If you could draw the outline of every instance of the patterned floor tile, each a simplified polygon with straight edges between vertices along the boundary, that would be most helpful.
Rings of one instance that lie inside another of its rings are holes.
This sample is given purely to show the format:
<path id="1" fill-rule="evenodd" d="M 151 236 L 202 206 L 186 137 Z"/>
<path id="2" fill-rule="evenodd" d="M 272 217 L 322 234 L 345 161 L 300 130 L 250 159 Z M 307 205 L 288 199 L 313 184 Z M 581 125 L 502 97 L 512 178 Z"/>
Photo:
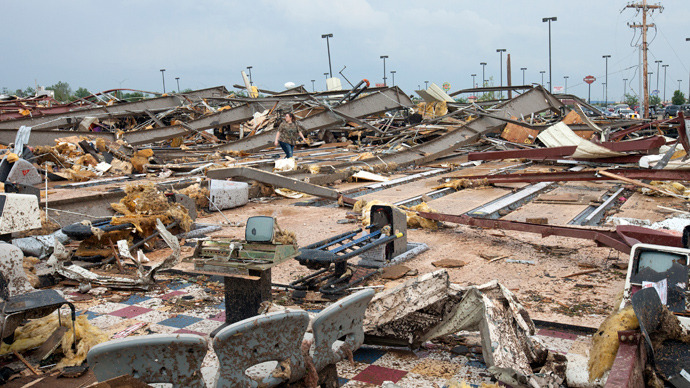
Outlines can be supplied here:
<path id="1" fill-rule="evenodd" d="M 171 290 L 178 290 L 186 288 L 192 285 L 194 283 L 173 281 L 174 282 L 170 282 L 166 287 Z"/>
<path id="2" fill-rule="evenodd" d="M 147 308 L 136 306 L 129 306 L 119 310 L 113 311 L 108 315 L 116 316 L 128 319 L 137 317 L 138 316 L 149 312 L 153 310 Z"/>
<path id="3" fill-rule="evenodd" d="M 202 333 L 206 335 L 210 334 L 220 326 L 219 322 L 215 321 L 207 320 L 202 320 L 185 327 L 186 330 L 189 330 Z"/>
<path id="4" fill-rule="evenodd" d="M 147 312 L 136 317 L 137 320 L 140 321 L 150 323 L 157 323 L 165 320 L 171 318 L 172 314 L 155 310 L 152 310 Z"/>
<path id="5" fill-rule="evenodd" d="M 89 321 L 101 315 L 92 311 L 78 311 L 77 314 L 77 316 L 84 315 L 86 315 Z"/>
<path id="6" fill-rule="evenodd" d="M 209 319 L 218 322 L 225 322 L 225 313 L 224 311 L 217 314 L 211 318 Z"/>
<path id="7" fill-rule="evenodd" d="M 135 295 L 130 296 L 126 301 L 121 302 L 121 303 L 129 305 L 139 304 L 142 302 L 152 299 L 152 297 L 135 294 Z"/>
<path id="8" fill-rule="evenodd" d="M 380 384 L 372 384 L 364 382 L 353 380 L 349 380 L 346 384 L 342 385 L 342 388 L 376 388 L 380 387 Z"/>
<path id="9" fill-rule="evenodd" d="M 347 379 L 351 379 L 358 374 L 368 367 L 370 364 L 355 362 L 354 361 L 354 365 L 347 361 L 342 361 L 336 364 L 339 378 L 342 377 Z"/>
<path id="10" fill-rule="evenodd" d="M 105 303 L 90 307 L 89 311 L 100 314 L 108 314 L 114 311 L 120 310 L 124 308 L 129 307 L 128 305 L 119 303 L 105 302 Z"/>
<path id="11" fill-rule="evenodd" d="M 417 364 L 414 368 L 409 371 L 418 375 L 422 375 L 447 380 L 453 377 L 460 369 L 460 365 L 456 363 L 428 358 L 426 358 Z"/>
<path id="12" fill-rule="evenodd" d="M 175 291 L 169 292 L 158 297 L 160 299 L 164 300 L 168 300 L 174 297 L 186 294 L 186 292 L 181 290 L 179 290 Z"/>
<path id="13" fill-rule="evenodd" d="M 108 315 L 101 315 L 89 321 L 93 325 L 97 327 L 102 330 L 109 331 L 111 330 L 111 328 L 117 325 L 125 319 L 116 316 Z"/>
<path id="14" fill-rule="evenodd" d="M 177 334 L 192 334 L 200 336 L 205 336 L 205 334 L 197 331 L 194 331 L 186 329 L 179 329 L 175 331 L 172 333 Z"/>
<path id="15" fill-rule="evenodd" d="M 388 368 L 401 370 L 410 371 L 418 365 L 424 359 L 421 359 L 413 352 L 409 350 L 395 349 L 388 349 L 388 351 L 381 357 L 372 364 Z"/>
<path id="16" fill-rule="evenodd" d="M 373 365 L 371 365 L 355 376 L 351 379 L 368 383 L 380 385 L 385 381 L 397 382 L 405 376 L 408 372 L 406 371 L 391 369 Z"/>
<path id="17" fill-rule="evenodd" d="M 441 388 L 445 386 L 448 379 L 437 377 L 423 375 L 410 372 L 397 382 L 396 384 L 403 388 Z"/>
<path id="18" fill-rule="evenodd" d="M 171 334 L 178 330 L 177 328 L 169 326 L 165 326 L 154 323 L 151 323 L 153 324 L 149 324 L 146 328 L 148 330 L 146 331 L 151 333 L 152 334 Z"/>
<path id="19" fill-rule="evenodd" d="M 372 364 L 384 355 L 386 351 L 376 348 L 368 347 L 362 347 L 353 353 L 354 361 L 368 364 Z"/>
<path id="20" fill-rule="evenodd" d="M 157 323 L 160 325 L 175 327 L 179 329 L 184 328 L 188 326 L 197 322 L 201 321 L 201 318 L 184 315 L 181 314 L 176 316 L 172 317 Z"/>

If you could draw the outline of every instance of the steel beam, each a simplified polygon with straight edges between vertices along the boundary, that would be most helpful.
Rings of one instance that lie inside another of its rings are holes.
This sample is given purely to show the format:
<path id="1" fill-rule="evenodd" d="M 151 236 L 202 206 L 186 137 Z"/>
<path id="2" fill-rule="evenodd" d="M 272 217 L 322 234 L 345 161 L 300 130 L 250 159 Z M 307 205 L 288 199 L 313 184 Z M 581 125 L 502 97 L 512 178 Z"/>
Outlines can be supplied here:
<path id="1" fill-rule="evenodd" d="M 542 173 L 519 173 L 500 175 L 455 176 L 449 178 L 475 180 L 487 180 L 488 184 L 509 183 L 515 183 L 524 182 L 529 183 L 555 181 L 598 181 L 611 180 L 611 178 L 598 175 L 596 170 L 590 171 L 573 171 Z M 668 180 L 677 181 L 686 181 L 690 180 L 690 171 L 684 170 L 660 170 L 638 169 L 607 169 L 606 171 L 632 179 Z"/>
<path id="2" fill-rule="evenodd" d="M 50 129 L 76 126 L 83 117 L 90 117 L 105 118 L 126 116 L 146 111 L 157 112 L 177 107 L 187 103 L 188 99 L 197 100 L 213 96 L 220 96 L 225 87 L 217 87 L 179 95 L 174 95 L 154 98 L 133 102 L 121 103 L 108 106 L 101 106 L 93 108 L 77 109 L 69 112 L 52 114 L 39 117 L 33 117 L 10 120 L 0 122 L 0 129 L 17 129 L 23 125 L 43 129 Z"/>
<path id="3" fill-rule="evenodd" d="M 235 167 L 228 168 L 209 170 L 206 175 L 212 179 L 223 179 L 237 177 L 245 178 L 278 187 L 281 187 L 308 194 L 328 199 L 337 200 L 341 194 L 338 191 L 320 186 L 264 171 L 248 167 Z"/>
<path id="4" fill-rule="evenodd" d="M 66 131 L 48 130 L 32 129 L 28 145 L 33 146 L 41 146 L 43 145 L 52 146 L 56 145 L 55 139 L 72 136 L 91 136 L 103 138 L 111 141 L 115 141 L 116 137 L 114 133 L 106 132 L 76 131 Z M 17 132 L 16 128 L 12 130 L 0 130 L 0 144 L 7 145 L 14 142 Z"/>
<path id="5" fill-rule="evenodd" d="M 614 152 L 623 152 L 646 151 L 659 148 L 666 144 L 666 139 L 662 136 L 652 136 L 650 137 L 626 141 L 614 142 L 608 142 L 596 143 Z"/>
<path id="6" fill-rule="evenodd" d="M 472 152 L 468 154 L 468 161 L 478 161 L 497 160 L 517 158 L 522 159 L 542 160 L 547 159 L 559 158 L 571 155 L 575 152 L 578 146 L 566 146 L 562 147 L 542 148 L 515 150 L 498 151 L 482 152 Z"/>
<path id="7" fill-rule="evenodd" d="M 343 104 L 333 109 L 335 111 L 347 116 L 360 118 L 398 108 L 402 106 L 410 107 L 413 104 L 409 97 L 398 88 L 394 87 L 379 91 Z M 214 151 L 238 151 L 255 152 L 268 147 L 272 146 L 275 136 L 275 132 L 270 131 L 256 135 L 246 137 L 237 141 L 213 148 Z M 320 129 L 336 125 L 345 122 L 340 117 L 329 111 L 324 111 L 298 121 L 299 124 L 305 132 L 309 132 Z"/>
<path id="8" fill-rule="evenodd" d="M 209 115 L 196 120 L 189 121 L 182 126 L 178 125 L 138 131 L 128 132 L 123 135 L 123 139 L 131 145 L 139 145 L 151 143 L 185 135 L 190 132 L 214 128 L 248 120 L 252 118 L 253 114 L 258 111 L 264 109 L 261 105 L 257 103 L 245 104 L 234 108 Z"/>

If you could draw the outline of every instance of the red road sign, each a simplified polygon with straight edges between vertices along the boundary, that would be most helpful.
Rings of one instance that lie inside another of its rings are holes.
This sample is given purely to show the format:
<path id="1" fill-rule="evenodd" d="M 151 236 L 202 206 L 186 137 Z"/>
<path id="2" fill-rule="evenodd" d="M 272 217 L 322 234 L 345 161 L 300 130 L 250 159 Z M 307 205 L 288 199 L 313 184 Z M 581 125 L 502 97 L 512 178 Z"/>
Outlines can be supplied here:
<path id="1" fill-rule="evenodd" d="M 596 81 L 596 78 L 590 74 L 583 79 L 583 81 L 589 84 L 591 84 Z"/>

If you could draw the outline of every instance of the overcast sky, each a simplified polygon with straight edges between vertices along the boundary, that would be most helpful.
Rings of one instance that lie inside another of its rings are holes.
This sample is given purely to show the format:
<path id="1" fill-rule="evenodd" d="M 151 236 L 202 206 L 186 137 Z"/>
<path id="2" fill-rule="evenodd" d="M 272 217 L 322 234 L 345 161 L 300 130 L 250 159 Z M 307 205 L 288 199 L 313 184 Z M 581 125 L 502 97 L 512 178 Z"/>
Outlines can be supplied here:
<path id="1" fill-rule="evenodd" d="M 333 33 L 330 43 L 334 76 L 345 66 L 344 74 L 353 84 L 364 78 L 382 83 L 383 71 L 382 55 L 387 55 L 386 72 L 396 70 L 395 83 L 410 94 L 426 81 L 451 84 L 451 92 L 472 86 L 472 73 L 480 83 L 483 62 L 487 62 L 486 75 L 499 85 L 499 47 L 511 55 L 513 84 L 522 83 L 521 67 L 526 67 L 525 83 L 541 82 L 540 70 L 548 71 L 548 26 L 541 18 L 555 16 L 559 19 L 552 23 L 553 86 L 564 86 L 564 75 L 568 75 L 568 92 L 587 97 L 587 86 L 581 79 L 590 74 L 597 78 L 591 90 L 593 100 L 602 98 L 605 69 L 604 54 L 608 54 L 609 100 L 623 96 L 623 77 L 632 80 L 632 89 L 639 90 L 638 50 L 633 46 L 639 42 L 640 32 L 628 27 L 628 23 L 641 22 L 641 15 L 632 10 L 622 11 L 627 2 L 618 0 L 596 1 L 528 0 L 442 1 L 361 0 L 341 1 L 288 0 L 280 1 L 208 1 L 148 0 L 3 1 L 0 22 L 5 31 L 0 78 L 0 87 L 14 89 L 66 81 L 75 89 L 82 86 L 93 92 L 117 87 L 162 91 L 161 68 L 165 68 L 166 89 L 176 88 L 174 77 L 180 77 L 180 87 L 193 89 L 242 83 L 241 71 L 251 65 L 253 80 L 259 88 L 282 90 L 286 81 L 311 88 L 311 80 L 316 79 L 316 89 L 324 89 L 328 62 L 325 33 Z M 657 59 L 667 65 L 667 100 L 679 84 L 687 96 L 690 64 L 690 42 L 686 42 L 690 3 L 686 0 L 665 0 L 663 13 L 655 12 L 649 20 L 657 29 L 650 29 L 649 71 L 653 72 L 651 90 L 656 88 Z M 658 87 L 663 95 L 663 67 Z"/>

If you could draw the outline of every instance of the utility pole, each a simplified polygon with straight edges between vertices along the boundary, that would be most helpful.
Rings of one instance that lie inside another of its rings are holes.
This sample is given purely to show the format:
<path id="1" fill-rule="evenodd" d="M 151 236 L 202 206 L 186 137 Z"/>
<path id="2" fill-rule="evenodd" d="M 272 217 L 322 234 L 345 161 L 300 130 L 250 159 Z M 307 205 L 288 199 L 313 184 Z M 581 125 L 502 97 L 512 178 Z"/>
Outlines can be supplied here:
<path id="1" fill-rule="evenodd" d="M 605 59 L 605 80 L 604 85 L 608 85 L 608 59 L 612 56 L 610 55 L 604 55 L 601 57 Z M 604 106 L 607 107 L 608 105 L 607 86 L 605 87 L 604 98 Z"/>
<path id="2" fill-rule="evenodd" d="M 625 8 L 633 8 L 638 11 L 642 10 L 642 24 L 629 24 L 629 28 L 640 28 L 642 32 L 642 70 L 640 74 L 645 78 L 642 79 L 643 83 L 643 118 L 649 118 L 649 87 L 647 78 L 648 68 L 647 53 L 648 49 L 647 36 L 647 32 L 648 28 L 656 26 L 653 24 L 647 24 L 647 13 L 659 9 L 660 13 L 664 9 L 660 4 L 653 5 L 647 4 L 647 0 L 642 0 L 642 3 L 636 3 L 628 4 Z"/>
<path id="3" fill-rule="evenodd" d="M 666 100 L 666 78 L 667 80 L 666 71 L 668 66 L 670 66 L 667 64 L 662 65 L 662 66 L 664 69 L 664 85 L 663 83 L 664 88 L 663 97 L 663 101 L 661 102 L 665 102 Z"/>

